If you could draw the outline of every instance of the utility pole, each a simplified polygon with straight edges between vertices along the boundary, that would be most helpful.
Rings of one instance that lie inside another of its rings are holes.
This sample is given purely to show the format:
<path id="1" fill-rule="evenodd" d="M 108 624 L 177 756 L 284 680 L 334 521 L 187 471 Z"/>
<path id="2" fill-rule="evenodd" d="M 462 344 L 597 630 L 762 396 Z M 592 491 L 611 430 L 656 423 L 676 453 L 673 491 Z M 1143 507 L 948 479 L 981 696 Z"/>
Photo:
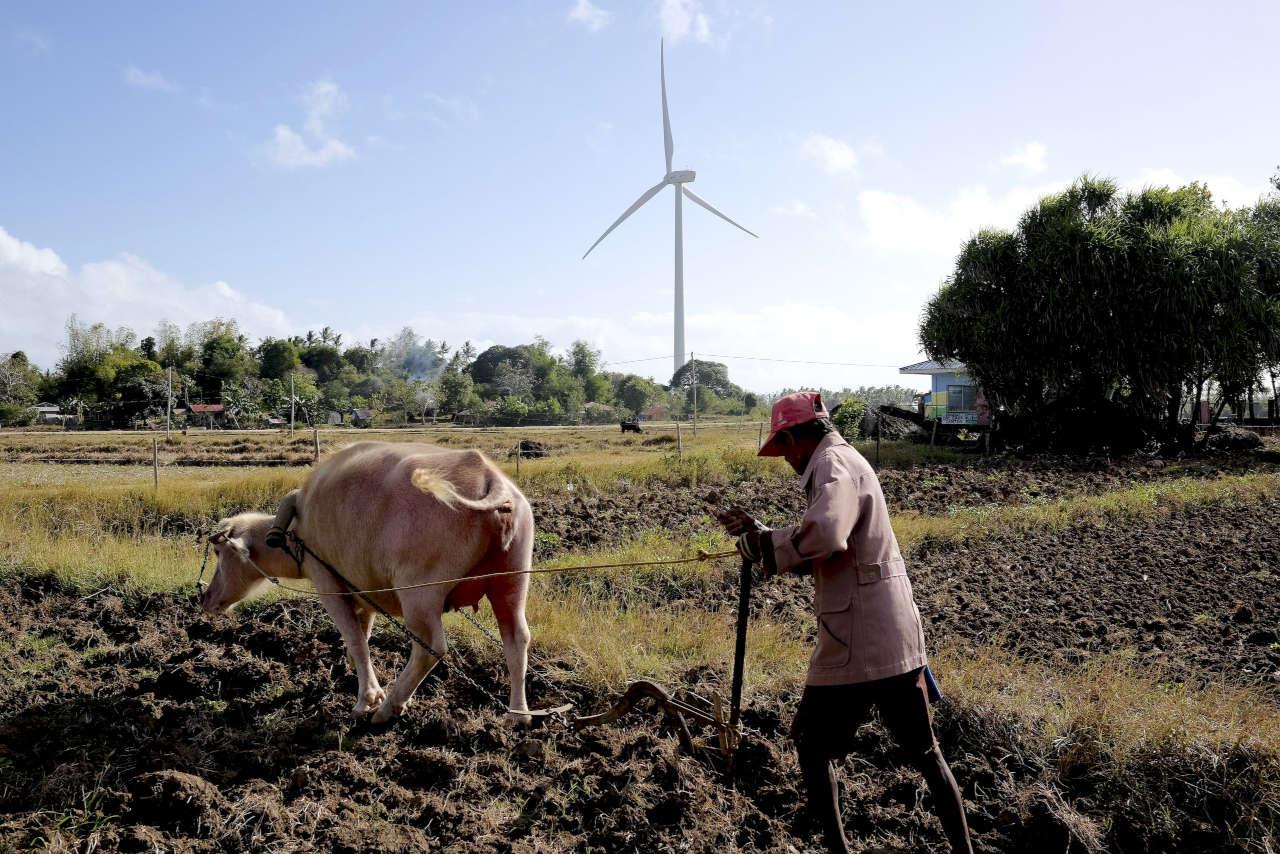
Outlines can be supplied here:
<path id="1" fill-rule="evenodd" d="M 172 367 L 170 366 L 167 371 L 168 381 L 168 389 L 166 407 L 166 441 L 170 440 L 172 404 L 173 400 L 172 375 Z"/>
<path id="2" fill-rule="evenodd" d="M 690 359 L 692 375 L 693 422 L 693 435 L 697 435 L 698 408 L 697 405 L 697 383 L 698 379 L 696 363 L 696 359 L 694 354 L 691 350 L 690 355 Z"/>
<path id="3" fill-rule="evenodd" d="M 290 438 L 292 439 L 294 435 L 295 421 L 295 407 L 294 374 L 290 373 Z"/>

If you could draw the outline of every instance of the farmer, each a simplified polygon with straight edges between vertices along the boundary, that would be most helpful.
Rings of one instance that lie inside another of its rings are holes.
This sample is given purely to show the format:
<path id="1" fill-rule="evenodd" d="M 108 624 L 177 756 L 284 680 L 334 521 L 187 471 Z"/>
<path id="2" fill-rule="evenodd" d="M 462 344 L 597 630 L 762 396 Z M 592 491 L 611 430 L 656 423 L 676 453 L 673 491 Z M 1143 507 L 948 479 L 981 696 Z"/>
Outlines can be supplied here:
<path id="1" fill-rule="evenodd" d="M 811 811 L 820 824 L 829 851 L 849 851 L 842 825 L 837 788 L 831 761 L 849 754 L 856 730 L 867 721 L 873 706 L 909 761 L 926 779 L 953 852 L 972 852 L 960 791 L 933 734 L 923 631 L 878 478 L 866 460 L 836 432 L 818 392 L 798 392 L 781 398 L 772 408 L 770 435 L 758 455 L 784 457 L 800 477 L 809 505 L 800 525 L 772 531 L 739 507 L 714 512 L 729 534 L 737 536 L 740 553 L 761 567 L 766 578 L 780 573 L 813 574 L 818 637 L 792 730 Z"/>

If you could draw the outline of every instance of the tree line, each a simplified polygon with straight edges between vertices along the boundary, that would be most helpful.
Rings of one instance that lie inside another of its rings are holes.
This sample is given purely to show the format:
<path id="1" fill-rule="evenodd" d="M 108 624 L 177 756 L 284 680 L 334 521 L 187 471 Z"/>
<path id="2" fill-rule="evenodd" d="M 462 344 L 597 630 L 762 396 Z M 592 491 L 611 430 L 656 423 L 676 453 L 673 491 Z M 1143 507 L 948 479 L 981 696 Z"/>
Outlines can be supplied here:
<path id="1" fill-rule="evenodd" d="M 289 418 L 291 408 L 299 424 L 327 422 L 330 413 L 340 413 L 346 423 L 354 410 L 367 410 L 382 423 L 407 423 L 441 419 L 480 425 L 607 423 L 651 414 L 661 418 L 744 416 L 766 418 L 772 401 L 789 390 L 757 395 L 731 381 L 726 364 L 701 359 L 689 361 L 665 385 L 633 373 L 609 371 L 600 351 L 581 339 L 559 354 L 545 337 L 515 346 L 495 345 L 479 351 L 468 341 L 457 349 L 403 327 L 394 337 L 344 344 L 343 336 L 328 327 L 287 338 L 263 338 L 253 345 L 233 320 L 215 319 L 182 327 L 162 321 L 150 336 L 139 338 L 131 329 L 84 323 L 73 315 L 66 323 L 63 356 L 52 369 L 41 371 L 21 351 L 0 356 L 0 425 L 19 426 L 36 421 L 35 403 L 51 401 L 86 427 L 121 428 L 160 423 L 169 407 L 189 412 L 192 404 L 222 403 L 224 424 L 251 429 Z M 831 405 L 846 400 L 911 404 L 912 389 L 887 386 L 822 391 Z"/>
<path id="2" fill-rule="evenodd" d="M 1065 191 L 1047 196 L 1023 215 L 1015 231 L 983 230 L 961 249 L 953 272 L 925 309 L 919 336 L 930 357 L 958 359 L 968 366 L 995 412 L 997 431 L 1030 445 L 1134 447 L 1152 441 L 1184 445 L 1192 441 L 1205 400 L 1213 423 L 1228 412 L 1244 418 L 1255 398 L 1275 399 L 1280 368 L 1280 194 L 1272 194 L 1251 207 L 1229 209 L 1215 204 L 1207 187 L 1196 182 L 1180 188 L 1154 187 L 1122 194 L 1114 181 L 1084 175 Z"/>
<path id="3" fill-rule="evenodd" d="M 495 345 L 479 352 L 469 341 L 454 349 L 446 342 L 423 338 L 405 326 L 394 337 L 347 344 L 330 327 L 287 338 L 264 338 L 253 345 L 233 320 L 216 319 L 191 324 L 185 329 L 164 321 L 150 335 L 140 338 L 131 329 L 84 323 L 73 315 L 67 322 L 63 356 L 52 370 L 40 371 L 21 351 L 0 357 L 0 425 L 26 424 L 35 420 L 34 403 L 48 400 L 92 427 L 128 427 L 163 418 L 168 407 L 189 411 L 192 404 L 219 403 L 228 426 L 261 427 L 294 413 L 299 423 L 323 423 L 333 411 L 346 419 L 353 410 L 371 410 L 384 422 L 397 423 L 445 418 L 478 424 L 602 423 L 639 417 L 653 406 L 669 417 L 723 415 L 759 414 L 766 401 L 731 382 L 724 364 L 700 360 L 690 363 L 665 386 L 638 374 L 608 371 L 599 350 L 580 340 L 559 354 L 544 337 L 516 346 Z"/>

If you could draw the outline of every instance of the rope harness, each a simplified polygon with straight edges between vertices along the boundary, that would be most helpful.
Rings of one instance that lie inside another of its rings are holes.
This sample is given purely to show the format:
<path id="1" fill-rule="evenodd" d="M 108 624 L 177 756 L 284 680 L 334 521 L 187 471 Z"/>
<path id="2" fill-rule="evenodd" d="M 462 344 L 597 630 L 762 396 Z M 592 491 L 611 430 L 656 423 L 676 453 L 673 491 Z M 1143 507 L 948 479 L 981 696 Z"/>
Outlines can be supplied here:
<path id="1" fill-rule="evenodd" d="M 248 554 L 239 556 L 268 582 L 282 589 L 304 595 L 317 596 L 357 596 L 450 671 L 460 677 L 465 683 L 508 713 L 533 717 L 551 717 L 565 714 L 573 708 L 571 703 L 543 710 L 515 710 L 467 674 L 461 666 L 454 666 L 445 654 L 438 651 L 403 622 L 395 619 L 389 612 L 371 598 L 369 594 L 395 592 L 507 576 L 622 569 L 649 566 L 666 566 L 702 562 L 738 554 L 737 550 L 710 552 L 700 549 L 695 557 L 624 562 L 568 567 L 546 567 L 499 572 L 385 588 L 358 589 L 334 566 L 311 549 L 292 529 L 287 534 L 283 549 L 296 564 L 301 575 L 306 557 L 312 558 L 346 589 L 342 591 L 322 591 L 289 585 L 264 571 Z M 199 576 L 195 585 L 202 595 L 205 589 L 204 578 L 211 545 L 226 542 L 226 531 L 209 532 L 199 531 L 197 537 L 203 537 L 205 547 Z M 741 697 L 741 662 L 735 661 L 735 697 Z M 465 612 L 460 611 L 466 618 L 492 640 L 501 644 L 485 627 Z M 533 673 L 550 685 L 543 674 Z M 740 636 L 746 631 L 744 624 L 739 627 Z M 533 656 L 540 665 L 546 664 Z"/>

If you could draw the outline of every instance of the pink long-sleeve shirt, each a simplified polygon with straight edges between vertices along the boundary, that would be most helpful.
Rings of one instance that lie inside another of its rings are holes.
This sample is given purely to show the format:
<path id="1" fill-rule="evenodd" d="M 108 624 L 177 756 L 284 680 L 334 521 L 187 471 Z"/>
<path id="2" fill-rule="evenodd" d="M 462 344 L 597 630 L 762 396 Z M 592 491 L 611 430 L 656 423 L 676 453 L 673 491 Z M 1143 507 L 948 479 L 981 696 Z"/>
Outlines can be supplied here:
<path id="1" fill-rule="evenodd" d="M 821 440 L 801 477 L 809 506 L 800 524 L 770 533 L 778 572 L 794 571 L 803 563 L 810 562 L 815 582 L 815 612 L 818 623 L 818 640 L 810 662 L 806 685 L 850 684 L 890 677 L 924 666 L 927 662 L 919 612 L 913 600 L 912 588 L 891 524 L 879 480 L 869 463 L 837 433 Z"/>

